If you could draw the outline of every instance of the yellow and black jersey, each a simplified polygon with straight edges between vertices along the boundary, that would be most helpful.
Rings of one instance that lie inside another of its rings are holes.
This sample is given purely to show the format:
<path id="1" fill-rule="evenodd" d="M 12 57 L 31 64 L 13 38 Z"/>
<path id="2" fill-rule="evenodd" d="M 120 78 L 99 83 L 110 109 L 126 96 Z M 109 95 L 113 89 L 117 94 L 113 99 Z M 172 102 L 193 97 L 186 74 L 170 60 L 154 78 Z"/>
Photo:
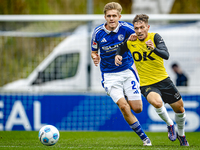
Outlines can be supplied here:
<path id="1" fill-rule="evenodd" d="M 123 49 L 129 49 L 133 57 L 139 76 L 140 80 L 140 85 L 143 86 L 151 85 L 161 81 L 167 78 L 169 76 L 168 75 L 164 66 L 164 62 L 163 59 L 167 59 L 169 58 L 169 54 L 164 42 L 162 38 L 159 34 L 155 33 L 148 33 L 148 37 L 143 41 L 141 41 L 138 39 L 135 41 L 126 41 L 128 42 L 124 45 L 126 48 L 123 47 Z M 151 40 L 154 44 L 155 49 L 154 50 L 150 50 L 147 46 L 145 42 L 149 40 Z M 116 54 L 121 54 L 123 50 L 122 50 L 122 46 Z M 121 52 L 120 50 L 121 48 Z"/>

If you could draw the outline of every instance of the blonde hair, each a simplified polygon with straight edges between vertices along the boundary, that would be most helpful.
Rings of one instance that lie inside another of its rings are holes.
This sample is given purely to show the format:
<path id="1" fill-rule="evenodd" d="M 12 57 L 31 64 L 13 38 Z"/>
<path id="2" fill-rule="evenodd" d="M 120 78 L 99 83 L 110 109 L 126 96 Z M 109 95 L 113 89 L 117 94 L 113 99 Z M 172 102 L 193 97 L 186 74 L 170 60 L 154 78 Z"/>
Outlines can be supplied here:
<path id="1" fill-rule="evenodd" d="M 120 14 L 121 14 L 122 8 L 120 4 L 116 2 L 109 2 L 111 3 L 107 3 L 104 7 L 104 13 L 105 15 L 108 10 L 113 10 L 114 9 L 118 11 L 119 13 Z"/>

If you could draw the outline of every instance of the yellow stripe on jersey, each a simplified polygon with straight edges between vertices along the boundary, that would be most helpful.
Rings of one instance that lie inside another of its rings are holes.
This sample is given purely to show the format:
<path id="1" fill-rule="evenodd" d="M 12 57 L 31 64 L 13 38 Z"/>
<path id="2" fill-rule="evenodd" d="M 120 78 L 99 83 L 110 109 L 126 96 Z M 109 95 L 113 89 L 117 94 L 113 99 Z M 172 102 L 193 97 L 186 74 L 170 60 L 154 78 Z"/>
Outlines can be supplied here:
<path id="1" fill-rule="evenodd" d="M 154 37 L 156 33 L 148 33 L 148 37 L 143 41 L 138 40 L 138 39 L 135 41 L 129 41 L 127 42 L 127 46 L 129 49 L 132 55 L 138 72 L 140 80 L 140 84 L 141 86 L 145 86 L 157 83 L 168 77 L 168 75 L 165 69 L 164 64 L 163 58 L 157 55 L 152 51 L 147 48 L 146 41 L 150 40 L 154 43 L 154 47 L 156 47 L 154 40 Z"/>

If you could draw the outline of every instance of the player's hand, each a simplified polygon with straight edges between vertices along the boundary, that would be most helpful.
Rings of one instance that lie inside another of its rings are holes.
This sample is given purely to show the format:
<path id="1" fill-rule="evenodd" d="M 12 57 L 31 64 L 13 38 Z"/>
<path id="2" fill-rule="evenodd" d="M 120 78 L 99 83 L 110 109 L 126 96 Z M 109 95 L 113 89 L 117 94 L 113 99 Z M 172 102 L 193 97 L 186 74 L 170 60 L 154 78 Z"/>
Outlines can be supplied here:
<path id="1" fill-rule="evenodd" d="M 154 50 L 155 48 L 153 42 L 151 40 L 147 40 L 149 41 L 145 42 L 149 50 Z"/>
<path id="2" fill-rule="evenodd" d="M 118 55 L 116 55 L 115 58 L 115 65 L 118 66 L 122 64 L 122 56 Z"/>
<path id="3" fill-rule="evenodd" d="M 130 41 L 136 41 L 137 40 L 137 36 L 135 32 L 134 34 L 131 34 L 128 39 Z"/>
<path id="4" fill-rule="evenodd" d="M 97 65 L 98 67 L 98 65 L 100 61 L 100 56 L 97 54 L 93 54 L 92 57 L 93 61 L 96 67 Z"/>

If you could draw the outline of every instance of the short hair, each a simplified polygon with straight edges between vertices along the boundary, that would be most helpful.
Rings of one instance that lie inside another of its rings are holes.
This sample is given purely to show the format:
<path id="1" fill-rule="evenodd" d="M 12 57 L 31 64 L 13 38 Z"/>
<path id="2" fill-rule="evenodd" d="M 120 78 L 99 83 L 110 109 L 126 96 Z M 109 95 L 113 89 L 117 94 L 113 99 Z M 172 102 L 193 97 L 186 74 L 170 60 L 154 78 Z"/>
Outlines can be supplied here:
<path id="1" fill-rule="evenodd" d="M 136 22 L 142 21 L 143 22 L 147 24 L 148 24 L 148 22 L 149 16 L 145 14 L 139 14 L 141 15 L 136 15 L 135 18 L 134 18 L 132 23 L 134 24 Z"/>
<path id="2" fill-rule="evenodd" d="M 178 67 L 178 64 L 177 63 L 173 63 L 171 66 L 173 67 L 171 68 Z"/>
<path id="3" fill-rule="evenodd" d="M 121 15 L 122 7 L 119 3 L 115 2 L 109 2 L 111 3 L 107 3 L 104 7 L 104 13 L 105 15 L 108 10 L 113 10 L 114 9 L 118 11 L 119 13 L 119 15 L 120 13 Z"/>

